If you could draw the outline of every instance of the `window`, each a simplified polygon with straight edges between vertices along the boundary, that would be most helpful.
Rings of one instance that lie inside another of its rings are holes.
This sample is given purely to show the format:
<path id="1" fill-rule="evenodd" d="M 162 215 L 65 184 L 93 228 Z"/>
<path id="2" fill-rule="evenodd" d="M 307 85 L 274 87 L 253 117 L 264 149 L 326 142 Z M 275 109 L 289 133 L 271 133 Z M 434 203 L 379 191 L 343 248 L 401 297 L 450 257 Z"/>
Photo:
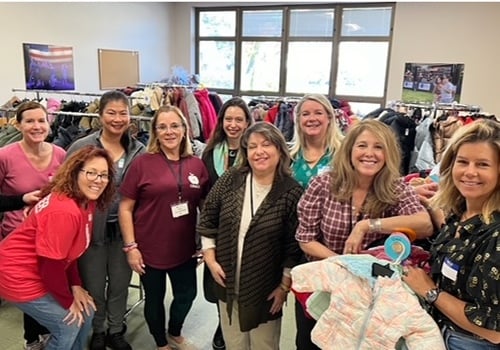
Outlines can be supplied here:
<path id="1" fill-rule="evenodd" d="M 391 42 L 394 5 L 390 4 L 347 4 L 301 5 L 245 7 L 196 8 L 196 69 L 204 85 L 220 94 L 254 96 L 301 96 L 306 93 L 315 92 L 355 103 L 360 113 L 366 113 L 368 108 L 385 105 L 388 64 Z"/>

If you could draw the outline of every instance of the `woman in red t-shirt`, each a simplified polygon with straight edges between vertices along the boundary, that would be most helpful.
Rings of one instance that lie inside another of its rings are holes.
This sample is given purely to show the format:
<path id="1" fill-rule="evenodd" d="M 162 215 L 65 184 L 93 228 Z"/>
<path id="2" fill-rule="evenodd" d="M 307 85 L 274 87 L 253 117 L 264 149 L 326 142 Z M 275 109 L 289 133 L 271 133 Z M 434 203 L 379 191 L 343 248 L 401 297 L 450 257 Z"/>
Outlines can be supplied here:
<path id="1" fill-rule="evenodd" d="M 83 350 L 85 345 L 95 307 L 93 300 L 86 290 L 82 289 L 76 261 L 88 247 L 92 230 L 92 216 L 96 206 L 103 207 L 111 201 L 115 191 L 113 162 L 106 151 L 91 145 L 76 152 L 62 164 L 51 183 L 42 190 L 40 196 L 41 200 L 35 205 L 24 222 L 0 243 L 0 296 L 12 303 L 48 329 L 52 335 L 47 345 L 52 349 L 69 350 Z"/>

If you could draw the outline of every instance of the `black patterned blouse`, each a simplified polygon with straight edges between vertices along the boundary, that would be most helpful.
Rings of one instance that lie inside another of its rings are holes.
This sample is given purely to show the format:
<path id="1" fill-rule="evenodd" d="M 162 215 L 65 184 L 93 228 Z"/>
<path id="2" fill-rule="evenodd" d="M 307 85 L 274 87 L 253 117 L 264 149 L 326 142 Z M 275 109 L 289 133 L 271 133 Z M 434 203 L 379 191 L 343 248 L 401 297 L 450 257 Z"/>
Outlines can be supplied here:
<path id="1" fill-rule="evenodd" d="M 433 280 L 437 282 L 441 289 L 466 302 L 465 314 L 469 321 L 479 326 L 500 332 L 500 211 L 495 211 L 491 224 L 485 224 L 482 220 L 482 215 L 475 216 L 461 223 L 457 216 L 450 216 L 435 241 L 431 250 L 433 263 L 431 272 Z M 440 314 L 436 317 L 453 326 L 444 315 Z"/>

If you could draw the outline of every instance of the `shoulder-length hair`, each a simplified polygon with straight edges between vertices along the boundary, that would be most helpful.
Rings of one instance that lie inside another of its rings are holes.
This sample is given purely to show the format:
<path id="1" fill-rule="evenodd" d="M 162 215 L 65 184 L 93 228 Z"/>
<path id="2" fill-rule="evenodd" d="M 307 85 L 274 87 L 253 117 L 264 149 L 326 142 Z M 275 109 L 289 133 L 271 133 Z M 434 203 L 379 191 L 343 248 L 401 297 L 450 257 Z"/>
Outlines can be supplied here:
<path id="1" fill-rule="evenodd" d="M 461 128 L 456 131 L 450 140 L 441 160 L 440 167 L 440 176 L 439 191 L 431 201 L 432 205 L 442 208 L 446 214 L 451 214 L 460 215 L 465 211 L 466 201 L 453 182 L 453 178 L 452 173 L 459 150 L 464 144 L 475 143 L 486 143 L 492 147 L 497 156 L 497 162 L 500 162 L 499 156 L 500 152 L 500 122 L 487 119 L 479 119 L 472 123 Z M 500 184 L 498 179 L 496 189 L 486 201 L 483 205 L 482 212 L 483 220 L 487 223 L 491 222 L 492 213 L 499 210 L 500 206 Z M 500 166 L 498 170 L 500 176 Z"/>
<path id="2" fill-rule="evenodd" d="M 82 148 L 72 154 L 62 163 L 51 182 L 41 190 L 41 199 L 50 193 L 62 194 L 73 199 L 80 205 L 86 202 L 87 198 L 80 189 L 78 183 L 78 176 L 83 167 L 86 162 L 95 158 L 102 158 L 106 160 L 108 167 L 109 180 L 103 192 L 96 202 L 99 209 L 103 209 L 112 202 L 115 194 L 115 170 L 113 161 L 106 150 L 96 146 L 90 145 Z"/>
<path id="3" fill-rule="evenodd" d="M 279 160 L 275 174 L 275 180 L 284 178 L 291 175 L 291 171 L 290 166 L 291 160 L 287 145 L 283 135 L 277 127 L 267 122 L 260 121 L 247 128 L 241 139 L 240 144 L 241 153 L 239 152 L 237 169 L 243 172 L 249 172 L 251 169 L 249 163 L 247 154 L 248 150 L 248 140 L 252 134 L 257 133 L 261 135 L 278 149 L 279 155 Z"/>
<path id="4" fill-rule="evenodd" d="M 217 118 L 217 123 L 214 129 L 213 133 L 209 139 L 203 153 L 206 153 L 214 149 L 216 145 L 226 141 L 227 136 L 223 128 L 224 123 L 224 119 L 226 112 L 229 107 L 236 107 L 240 108 L 244 112 L 246 121 L 250 127 L 253 123 L 253 119 L 251 116 L 251 114 L 246 102 L 240 97 L 233 97 L 224 103 L 219 111 Z"/>
<path id="5" fill-rule="evenodd" d="M 35 101 L 27 101 L 22 103 L 17 107 L 16 112 L 16 119 L 17 123 L 21 123 L 23 118 L 23 113 L 30 110 L 39 109 L 43 110 L 45 114 L 46 118 L 48 113 L 46 108 L 41 104 Z"/>
<path id="6" fill-rule="evenodd" d="M 307 101 L 314 101 L 323 106 L 329 118 L 329 122 L 326 133 L 326 146 L 332 156 L 339 148 L 344 137 L 338 126 L 332 104 L 323 94 L 307 94 L 298 102 L 294 110 L 295 117 L 294 134 L 293 143 L 290 150 L 291 157 L 295 158 L 300 150 L 305 146 L 305 136 L 300 126 L 300 117 L 302 112 L 303 104 Z"/>
<path id="7" fill-rule="evenodd" d="M 181 141 L 180 146 L 180 157 L 187 157 L 193 155 L 193 151 L 192 144 L 189 137 L 190 133 L 189 126 L 185 117 L 182 112 L 178 107 L 170 105 L 161 106 L 155 113 L 151 121 L 150 130 L 150 136 L 147 147 L 147 152 L 153 154 L 160 153 L 160 144 L 158 139 L 156 127 L 158 122 L 158 118 L 161 113 L 165 113 L 172 112 L 178 115 L 184 128 L 184 135 Z"/>
<path id="8" fill-rule="evenodd" d="M 380 216 L 387 207 L 393 204 L 397 201 L 397 194 L 395 190 L 400 177 L 401 154 L 400 147 L 394 132 L 389 126 L 377 120 L 364 120 L 351 127 L 337 152 L 334 157 L 333 164 L 331 186 L 331 192 L 338 200 L 346 202 L 350 201 L 353 192 L 359 184 L 357 173 L 353 166 L 351 158 L 354 145 L 358 137 L 365 131 L 369 131 L 379 140 L 382 145 L 385 158 L 385 163 L 381 170 L 375 175 L 371 188 L 368 193 L 363 211 L 373 217 Z"/>

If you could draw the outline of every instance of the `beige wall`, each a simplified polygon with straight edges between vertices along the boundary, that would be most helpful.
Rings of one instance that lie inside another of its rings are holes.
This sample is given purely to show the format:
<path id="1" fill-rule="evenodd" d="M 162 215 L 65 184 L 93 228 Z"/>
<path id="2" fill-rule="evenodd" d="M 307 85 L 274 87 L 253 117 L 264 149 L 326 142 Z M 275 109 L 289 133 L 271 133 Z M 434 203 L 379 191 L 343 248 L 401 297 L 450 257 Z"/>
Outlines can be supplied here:
<path id="1" fill-rule="evenodd" d="M 389 66 L 389 77 L 387 89 L 387 101 L 401 99 L 404 64 L 408 62 L 423 63 L 461 63 L 465 64 L 461 99 L 461 103 L 479 105 L 486 111 L 500 115 L 500 100 L 497 96 L 500 91 L 500 38 L 500 3 L 468 2 L 443 2 L 439 3 L 425 2 L 398 2 L 396 6 L 392 48 Z M 175 8 L 178 19 L 182 19 L 175 29 L 194 27 L 193 6 L 223 6 L 228 4 L 199 3 L 178 3 Z M 194 36 L 190 37 L 184 33 L 183 37 L 184 43 L 177 48 L 174 60 L 194 71 Z M 241 3 L 241 5 L 252 5 L 249 3 Z M 190 45 L 185 44 L 188 40 Z"/>
<path id="2" fill-rule="evenodd" d="M 464 78 L 462 88 L 461 103 L 480 105 L 486 111 L 500 115 L 500 63 L 500 3 L 404 3 L 396 4 L 396 14 L 395 18 L 387 95 L 389 101 L 401 98 L 401 88 L 404 71 L 404 64 L 408 62 L 423 63 L 464 63 Z"/>
<path id="3" fill-rule="evenodd" d="M 74 70 L 76 90 L 82 92 L 99 92 L 98 48 L 139 51 L 140 75 L 142 81 L 152 81 L 167 77 L 171 68 L 170 56 L 172 49 L 172 12 L 168 3 L 70 3 L 66 2 L 56 3 L 0 3 L 0 8 L 2 31 L 0 77 L 0 105 L 13 95 L 12 88 L 25 88 L 22 43 L 35 43 L 73 46 Z M 18 97 L 25 95 L 17 93 Z M 25 97 L 32 97 L 30 93 Z"/>
<path id="4" fill-rule="evenodd" d="M 74 47 L 75 79 L 77 91 L 99 92 L 97 48 L 136 50 L 140 52 L 141 81 L 151 82 L 171 75 L 171 66 L 181 66 L 194 73 L 194 6 L 224 6 L 229 4 L 208 2 L 186 3 L 171 2 L 157 3 L 0 3 L 3 30 L 2 41 L 2 63 L 0 67 L 0 104 L 12 95 L 11 88 L 24 88 L 24 73 L 22 51 L 22 42 L 68 45 Z M 400 99 L 404 64 L 408 62 L 427 63 L 464 63 L 465 67 L 461 102 L 480 105 L 484 110 L 500 115 L 500 100 L 497 96 L 500 82 L 500 70 L 498 65 L 500 54 L 500 3 L 429 3 L 402 2 L 396 5 L 393 40 L 390 62 L 387 96 L 388 100 Z M 241 2 L 240 5 L 250 5 L 255 3 Z"/>

